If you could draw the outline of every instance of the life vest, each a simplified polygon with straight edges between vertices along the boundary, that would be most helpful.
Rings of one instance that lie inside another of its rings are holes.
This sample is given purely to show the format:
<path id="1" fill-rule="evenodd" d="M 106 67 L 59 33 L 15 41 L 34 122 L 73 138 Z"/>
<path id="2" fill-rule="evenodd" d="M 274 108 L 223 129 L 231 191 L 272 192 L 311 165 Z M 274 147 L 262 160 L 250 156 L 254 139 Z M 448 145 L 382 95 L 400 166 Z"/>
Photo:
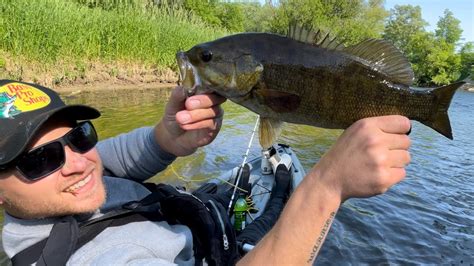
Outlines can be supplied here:
<path id="1" fill-rule="evenodd" d="M 216 185 L 209 184 L 193 192 L 192 194 L 165 184 L 146 186 L 153 192 L 146 197 L 139 201 L 129 202 L 123 205 L 121 209 L 107 213 L 102 216 L 80 224 L 71 216 L 65 216 L 54 224 L 49 237 L 29 247 L 15 255 L 12 259 L 12 265 L 30 265 L 36 262 L 39 265 L 65 265 L 72 254 L 107 228 L 145 220 L 160 221 L 166 221 L 171 224 L 182 224 L 189 227 L 193 236 L 193 246 L 196 265 L 202 265 L 204 258 L 208 265 L 234 265 L 240 257 L 237 245 L 235 233 L 232 225 L 224 207 L 229 202 L 230 196 L 225 194 L 215 194 Z"/>

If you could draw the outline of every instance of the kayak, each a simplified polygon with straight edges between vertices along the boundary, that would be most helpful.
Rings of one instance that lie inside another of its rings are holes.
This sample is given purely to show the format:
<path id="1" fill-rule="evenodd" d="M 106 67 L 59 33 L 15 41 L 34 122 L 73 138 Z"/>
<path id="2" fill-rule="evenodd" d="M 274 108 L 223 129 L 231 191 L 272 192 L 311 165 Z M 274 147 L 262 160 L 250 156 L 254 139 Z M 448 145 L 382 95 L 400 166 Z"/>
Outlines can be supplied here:
<path id="1" fill-rule="evenodd" d="M 272 148 L 267 151 L 263 152 L 261 156 L 250 159 L 246 164 L 250 173 L 247 173 L 249 186 L 251 187 L 250 191 L 247 195 L 251 202 L 250 206 L 245 216 L 245 224 L 250 225 L 256 219 L 262 215 L 269 201 L 272 190 L 275 186 L 275 178 L 273 165 L 275 160 L 280 160 L 285 159 L 291 178 L 289 192 L 290 195 L 303 179 L 306 174 L 304 169 L 295 152 L 289 146 L 282 144 L 275 144 Z M 240 176 L 244 175 L 240 172 L 243 166 L 239 165 L 221 174 L 218 178 L 211 179 L 209 183 L 217 184 L 217 193 L 222 191 L 229 190 L 229 184 L 236 184 Z M 253 245 L 245 244 L 243 250 L 247 252 L 253 248 Z M 234 224 L 237 220 L 234 213 L 231 218 Z M 238 191 L 242 188 L 237 188 L 234 194 L 238 194 Z"/>

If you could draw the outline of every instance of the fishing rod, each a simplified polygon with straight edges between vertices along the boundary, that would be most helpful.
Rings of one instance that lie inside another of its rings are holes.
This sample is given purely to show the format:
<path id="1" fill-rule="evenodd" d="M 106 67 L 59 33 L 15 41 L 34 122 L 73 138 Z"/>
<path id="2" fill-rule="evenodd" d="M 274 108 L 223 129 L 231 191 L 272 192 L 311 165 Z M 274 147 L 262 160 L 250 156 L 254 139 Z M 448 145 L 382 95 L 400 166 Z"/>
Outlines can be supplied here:
<path id="1" fill-rule="evenodd" d="M 229 202 L 227 213 L 230 215 L 232 204 L 233 200 L 234 200 L 238 185 L 240 181 L 241 176 L 243 171 L 242 170 L 244 166 L 246 163 L 250 149 L 252 145 L 253 139 L 255 135 L 255 133 L 257 129 L 258 123 L 259 125 L 260 116 L 257 116 L 257 117 L 248 146 L 238 173 L 237 178 L 230 201 Z"/>

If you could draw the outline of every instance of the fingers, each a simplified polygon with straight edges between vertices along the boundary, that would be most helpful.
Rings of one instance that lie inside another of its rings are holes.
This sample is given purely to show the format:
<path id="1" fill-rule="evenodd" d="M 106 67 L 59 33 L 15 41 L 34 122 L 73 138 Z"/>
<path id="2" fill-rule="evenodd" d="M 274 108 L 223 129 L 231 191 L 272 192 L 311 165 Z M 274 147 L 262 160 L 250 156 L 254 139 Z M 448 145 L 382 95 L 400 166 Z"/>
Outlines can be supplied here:
<path id="1" fill-rule="evenodd" d="M 185 104 L 186 110 L 182 110 L 176 113 L 176 121 L 180 124 L 183 129 L 215 128 L 215 122 L 221 122 L 223 114 L 223 110 L 219 105 L 226 101 L 226 98 L 223 97 L 216 94 L 203 94 L 193 96 L 186 99 Z"/>
<path id="2" fill-rule="evenodd" d="M 219 105 L 226 101 L 226 98 L 223 97 L 216 94 L 202 94 L 200 95 L 195 95 L 191 97 L 190 97 L 186 100 L 185 105 L 187 110 L 192 110 L 209 108 L 214 106 Z"/>
<path id="3" fill-rule="evenodd" d="M 387 189 L 397 183 L 398 183 L 406 177 L 406 172 L 405 168 L 391 168 L 389 171 L 391 178 L 391 182 L 387 188 Z"/>
<path id="4" fill-rule="evenodd" d="M 407 134 L 411 129 L 411 125 L 410 120 L 406 117 L 398 115 L 389 115 L 391 116 L 386 116 L 376 117 L 378 126 L 382 131 L 386 133 L 399 134 Z"/>
<path id="5" fill-rule="evenodd" d="M 223 109 L 219 106 L 215 106 L 210 108 L 204 109 L 198 109 L 189 111 L 185 110 L 181 111 L 176 114 L 176 121 L 180 124 L 183 129 L 194 129 L 201 128 L 205 125 L 208 126 L 214 124 L 211 122 L 199 123 L 208 120 L 213 121 L 211 120 L 221 121 L 223 116 Z"/>
<path id="6" fill-rule="evenodd" d="M 411 157 L 409 152 L 404 150 L 392 150 L 389 155 L 388 158 L 391 167 L 394 168 L 403 168 L 407 166 L 410 162 L 411 161 Z"/>
<path id="7" fill-rule="evenodd" d="M 181 125 L 181 128 L 185 130 L 207 129 L 211 130 L 215 130 L 220 129 L 222 118 L 216 118 L 212 119 L 209 119 L 196 122 L 191 124 L 187 124 Z"/>
<path id="8" fill-rule="evenodd" d="M 398 135 L 400 134 L 391 134 L 387 136 L 388 140 L 387 139 L 388 148 L 391 150 L 408 150 L 411 145 L 411 140 L 409 136 L 404 134 Z"/>

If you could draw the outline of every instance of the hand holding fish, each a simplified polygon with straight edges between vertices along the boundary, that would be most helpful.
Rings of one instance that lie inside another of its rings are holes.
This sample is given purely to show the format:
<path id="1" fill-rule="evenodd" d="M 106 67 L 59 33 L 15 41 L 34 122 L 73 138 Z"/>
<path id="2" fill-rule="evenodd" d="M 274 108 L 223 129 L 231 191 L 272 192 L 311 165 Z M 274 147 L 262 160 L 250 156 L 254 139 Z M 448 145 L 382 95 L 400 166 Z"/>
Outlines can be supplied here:
<path id="1" fill-rule="evenodd" d="M 396 115 L 361 119 L 355 123 L 344 132 L 333 146 L 323 157 L 314 169 L 318 171 L 317 175 L 324 179 L 340 198 L 341 202 L 353 197 L 368 197 L 383 193 L 393 185 L 401 181 L 406 176 L 405 167 L 410 161 L 410 154 L 408 150 L 410 146 L 410 138 L 405 134 L 411 129 L 410 122 L 406 117 Z"/>
<path id="2" fill-rule="evenodd" d="M 204 146 L 210 143 L 215 139 L 222 125 L 223 111 L 220 105 L 227 99 L 215 94 L 205 94 L 197 95 L 187 98 L 183 87 L 176 87 L 173 91 L 169 100 L 165 108 L 165 113 L 161 121 L 156 127 L 155 134 L 159 145 L 167 151 L 178 156 L 185 156 L 193 153 L 199 147 Z"/>

